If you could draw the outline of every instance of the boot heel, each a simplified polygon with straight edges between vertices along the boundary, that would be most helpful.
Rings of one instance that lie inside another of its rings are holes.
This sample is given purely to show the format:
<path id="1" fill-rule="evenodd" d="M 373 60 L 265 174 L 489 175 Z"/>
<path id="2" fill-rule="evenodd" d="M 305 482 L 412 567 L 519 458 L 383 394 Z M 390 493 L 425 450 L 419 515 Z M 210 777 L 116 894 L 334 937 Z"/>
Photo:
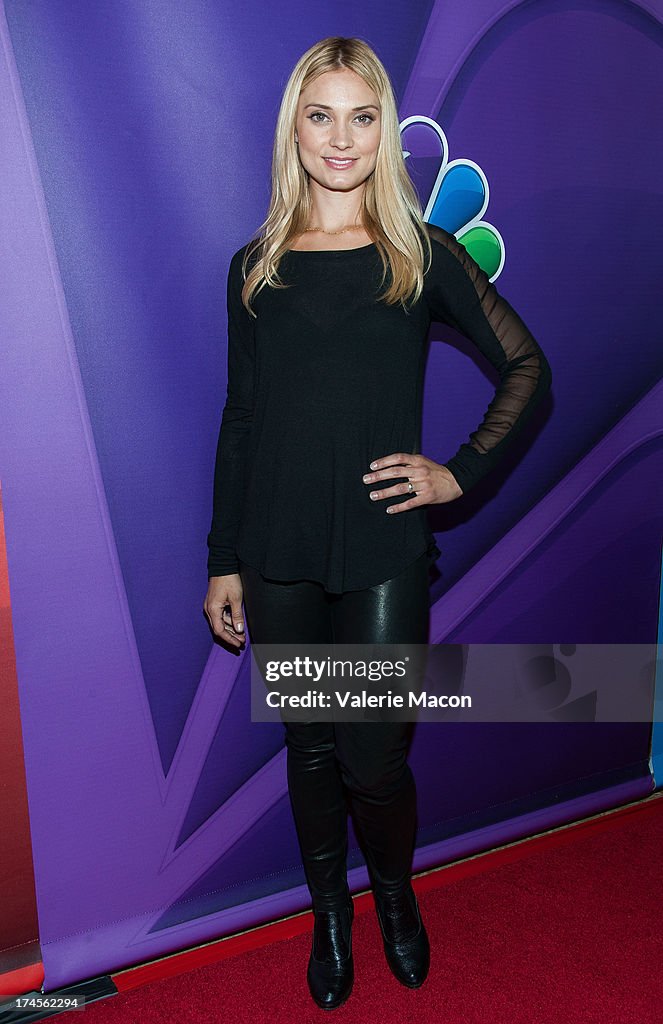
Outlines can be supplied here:
<path id="1" fill-rule="evenodd" d="M 315 917 L 312 947 L 307 972 L 307 980 L 310 992 L 317 1005 L 324 1009 L 334 1009 L 346 1001 L 352 990 L 354 979 L 354 968 L 352 948 L 352 926 L 354 915 L 354 905 L 351 897 L 349 904 L 337 910 L 314 911 Z"/>

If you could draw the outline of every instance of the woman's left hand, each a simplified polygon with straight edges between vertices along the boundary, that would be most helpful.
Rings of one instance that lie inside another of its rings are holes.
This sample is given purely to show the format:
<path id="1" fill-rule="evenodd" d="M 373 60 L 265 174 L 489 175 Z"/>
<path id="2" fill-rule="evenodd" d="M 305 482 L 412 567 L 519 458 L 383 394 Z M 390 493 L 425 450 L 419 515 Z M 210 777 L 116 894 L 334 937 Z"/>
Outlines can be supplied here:
<path id="1" fill-rule="evenodd" d="M 373 461 L 370 471 L 363 477 L 363 482 L 371 485 L 370 495 L 376 494 L 375 501 L 407 493 L 413 494 L 409 499 L 387 507 L 385 512 L 394 513 L 423 505 L 449 502 L 461 496 L 463 492 L 452 473 L 445 467 L 420 454 L 395 453 Z M 392 478 L 408 477 L 415 491 L 409 493 L 407 481 L 386 487 L 380 485 Z"/>

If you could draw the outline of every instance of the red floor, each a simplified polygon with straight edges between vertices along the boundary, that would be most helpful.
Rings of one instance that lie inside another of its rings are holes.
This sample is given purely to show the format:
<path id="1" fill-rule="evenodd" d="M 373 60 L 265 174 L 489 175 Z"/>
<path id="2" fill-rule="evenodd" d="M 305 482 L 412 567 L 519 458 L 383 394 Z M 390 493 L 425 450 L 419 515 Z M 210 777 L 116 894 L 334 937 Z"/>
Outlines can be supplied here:
<path id="1" fill-rule="evenodd" d="M 87 1006 L 86 1024 L 125 1022 L 220 1021 L 300 1024 L 331 1017 L 340 1022 L 446 1022 L 450 1024 L 653 1024 L 663 1021 L 663 940 L 660 921 L 663 902 L 663 793 L 645 801 L 415 878 L 415 886 L 432 945 L 430 976 L 420 990 L 407 990 L 393 978 L 385 962 L 371 895 L 357 897 L 353 938 L 356 978 L 353 993 L 343 1006 L 331 1012 L 318 1009 L 309 996 L 305 974 L 311 939 L 312 915 L 308 913 L 270 927 L 112 976 L 121 994 Z M 200 957 L 217 960 L 200 967 Z"/>

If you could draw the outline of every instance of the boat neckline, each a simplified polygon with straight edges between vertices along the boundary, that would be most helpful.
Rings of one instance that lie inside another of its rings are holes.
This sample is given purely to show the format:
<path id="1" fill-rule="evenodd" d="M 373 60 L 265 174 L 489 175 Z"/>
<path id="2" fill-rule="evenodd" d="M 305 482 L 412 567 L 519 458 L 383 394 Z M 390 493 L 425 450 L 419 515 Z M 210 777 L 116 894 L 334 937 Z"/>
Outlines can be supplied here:
<path id="1" fill-rule="evenodd" d="M 288 249 L 287 253 L 293 253 L 311 255 L 328 255 L 337 256 L 345 254 L 361 252 L 369 249 L 375 247 L 376 242 L 371 242 L 361 246 L 344 249 L 330 250 L 332 249 L 310 250 Z"/>

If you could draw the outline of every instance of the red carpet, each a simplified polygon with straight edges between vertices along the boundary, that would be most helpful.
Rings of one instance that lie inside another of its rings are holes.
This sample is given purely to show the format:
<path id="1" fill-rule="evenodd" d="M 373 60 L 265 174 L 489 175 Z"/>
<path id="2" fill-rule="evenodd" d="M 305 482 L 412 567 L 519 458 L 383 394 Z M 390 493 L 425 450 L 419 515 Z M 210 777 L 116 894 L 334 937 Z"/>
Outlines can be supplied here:
<path id="1" fill-rule="evenodd" d="M 168 971 L 168 960 L 113 976 L 118 988 L 142 986 L 88 1006 L 85 1024 L 184 1021 L 290 1024 L 333 1019 L 342 1022 L 445 1022 L 459 1024 L 650 1024 L 663 1020 L 663 942 L 661 928 L 663 884 L 663 793 L 645 801 L 415 878 L 415 887 L 431 941 L 431 973 L 421 989 L 411 991 L 400 986 L 385 963 L 371 895 L 356 898 L 353 935 L 356 981 L 350 1000 L 334 1012 L 319 1010 L 309 997 L 305 976 L 313 923 L 311 913 L 290 920 L 290 926 L 307 926 L 307 932 L 151 984 L 141 984 L 151 971 Z M 263 933 L 256 929 L 241 938 L 255 942 Z M 206 948 L 220 951 L 223 942 Z"/>

